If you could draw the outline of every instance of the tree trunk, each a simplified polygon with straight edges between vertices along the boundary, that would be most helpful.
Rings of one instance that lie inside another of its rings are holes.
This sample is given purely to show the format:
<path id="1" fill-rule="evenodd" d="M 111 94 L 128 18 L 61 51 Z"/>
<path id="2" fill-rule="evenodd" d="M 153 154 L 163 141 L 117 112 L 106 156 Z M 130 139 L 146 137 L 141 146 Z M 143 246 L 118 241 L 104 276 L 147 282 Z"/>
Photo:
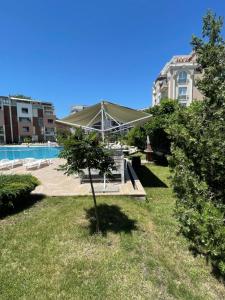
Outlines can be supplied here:
<path id="1" fill-rule="evenodd" d="M 95 211 L 96 221 L 96 230 L 98 234 L 100 231 L 100 226 L 98 212 L 96 198 L 93 184 L 91 172 L 90 168 L 88 168 L 89 177 L 91 186 L 92 193 L 94 204 Z"/>

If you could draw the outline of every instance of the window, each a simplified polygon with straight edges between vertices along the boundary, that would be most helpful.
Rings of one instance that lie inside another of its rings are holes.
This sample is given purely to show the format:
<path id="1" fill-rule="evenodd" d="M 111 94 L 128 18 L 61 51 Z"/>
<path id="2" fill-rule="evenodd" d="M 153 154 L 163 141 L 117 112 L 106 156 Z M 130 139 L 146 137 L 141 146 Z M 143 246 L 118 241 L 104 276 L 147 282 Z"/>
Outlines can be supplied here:
<path id="1" fill-rule="evenodd" d="M 179 87 L 178 90 L 178 99 L 183 100 L 187 100 L 187 87 Z"/>
<path id="2" fill-rule="evenodd" d="M 51 110 L 45 110 L 44 113 L 46 115 L 53 115 L 53 111 Z"/>
<path id="3" fill-rule="evenodd" d="M 3 126 L 0 126 L 0 135 L 4 135 L 4 130 Z"/>
<path id="4" fill-rule="evenodd" d="M 187 81 L 187 73 L 185 71 L 181 71 L 180 73 L 179 71 L 178 79 L 178 83 L 181 84 L 185 84 Z"/>
<path id="5" fill-rule="evenodd" d="M 25 133 L 29 132 L 29 127 L 23 127 L 23 132 Z"/>
<path id="6" fill-rule="evenodd" d="M 55 133 L 54 128 L 45 128 L 45 133 L 48 134 L 54 134 Z"/>
<path id="7" fill-rule="evenodd" d="M 10 103 L 9 99 L 4 99 L 2 100 L 3 104 L 7 105 L 11 104 Z"/>
<path id="8" fill-rule="evenodd" d="M 39 127 L 43 127 L 43 118 L 38 118 L 38 125 Z"/>
<path id="9" fill-rule="evenodd" d="M 44 106 L 44 114 L 47 115 L 53 115 L 54 113 L 53 107 L 51 106 Z"/>
<path id="10" fill-rule="evenodd" d="M 48 119 L 48 124 L 53 124 L 53 119 Z"/>
<path id="11" fill-rule="evenodd" d="M 4 136 L 0 136 L 0 144 L 4 144 L 5 140 L 4 141 Z"/>
<path id="12" fill-rule="evenodd" d="M 38 109 L 37 108 L 33 108 L 33 115 L 34 117 L 38 117 Z"/>
<path id="13" fill-rule="evenodd" d="M 19 117 L 19 121 L 22 122 L 31 122 L 31 119 L 26 117 Z"/>
<path id="14" fill-rule="evenodd" d="M 28 108 L 23 108 L 21 109 L 22 113 L 27 114 L 28 114 Z"/>

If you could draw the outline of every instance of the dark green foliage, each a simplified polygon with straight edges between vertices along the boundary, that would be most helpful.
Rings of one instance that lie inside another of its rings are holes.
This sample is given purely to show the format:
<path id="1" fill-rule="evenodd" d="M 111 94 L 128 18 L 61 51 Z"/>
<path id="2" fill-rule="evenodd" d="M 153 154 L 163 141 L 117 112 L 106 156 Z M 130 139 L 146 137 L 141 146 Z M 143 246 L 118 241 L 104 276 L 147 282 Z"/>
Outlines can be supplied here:
<path id="1" fill-rule="evenodd" d="M 221 17 L 217 19 L 210 11 L 203 19 L 203 39 L 194 37 L 192 42 L 194 50 L 197 55 L 197 61 L 203 73 L 202 79 L 198 81 L 198 86 L 205 97 L 204 102 L 192 104 L 188 110 L 179 110 L 174 118 L 174 123 L 170 125 L 169 132 L 173 141 L 172 146 L 172 155 L 170 159 L 170 164 L 173 171 L 173 181 L 174 189 L 178 197 L 176 213 L 181 223 L 181 230 L 192 242 L 193 247 L 199 252 L 206 254 L 223 275 L 225 275 L 225 226 L 224 222 L 225 216 L 225 106 L 225 43 L 220 35 L 222 23 Z"/>
<path id="2" fill-rule="evenodd" d="M 58 128 L 57 131 L 56 136 L 56 140 L 59 145 L 63 145 L 64 140 L 68 138 L 66 137 L 69 137 L 71 134 L 69 127 L 68 128 L 64 127 L 66 128 Z"/>
<path id="3" fill-rule="evenodd" d="M 106 150 L 101 143 L 99 137 L 94 133 L 85 134 L 84 130 L 77 129 L 74 134 L 69 135 L 63 142 L 63 150 L 61 151 L 59 156 L 67 160 L 66 164 L 62 168 L 66 174 L 70 175 L 76 173 L 80 173 L 84 169 L 90 168 L 99 170 L 100 175 L 105 173 L 110 174 L 110 170 L 114 169 L 114 162 L 110 155 L 109 151 Z"/>
<path id="4" fill-rule="evenodd" d="M 134 127 L 128 132 L 127 136 L 127 140 L 126 140 L 128 145 L 133 146 L 135 146 L 139 148 L 137 149 L 144 150 L 146 146 L 146 133 L 144 128 L 142 127 Z"/>
<path id="5" fill-rule="evenodd" d="M 169 136 L 166 130 L 171 119 L 174 113 L 180 106 L 178 102 L 174 100 L 166 99 L 165 99 L 160 102 L 160 104 L 153 107 L 149 109 L 148 113 L 152 114 L 152 118 L 151 119 L 145 126 L 146 135 L 149 135 L 152 147 L 154 152 L 160 152 L 164 154 L 169 154 L 170 152 L 170 141 Z"/>
<path id="6" fill-rule="evenodd" d="M 0 209 L 6 207 L 13 205 L 12 206 L 22 203 L 25 199 L 39 184 L 39 183 L 38 179 L 30 175 L 0 175 Z"/>
<path id="7" fill-rule="evenodd" d="M 165 155 L 170 154 L 170 141 L 168 133 L 166 131 L 167 128 L 172 119 L 174 112 L 180 108 L 178 101 L 174 100 L 167 99 L 163 99 L 160 104 L 153 107 L 145 111 L 152 115 L 152 118 L 142 127 L 135 127 L 130 130 L 127 135 L 126 140 L 127 144 L 138 147 L 140 150 L 144 150 L 146 147 L 147 134 L 149 136 L 152 148 L 155 153 L 155 159 L 165 160 Z M 159 158 L 159 152 L 161 155 Z"/>

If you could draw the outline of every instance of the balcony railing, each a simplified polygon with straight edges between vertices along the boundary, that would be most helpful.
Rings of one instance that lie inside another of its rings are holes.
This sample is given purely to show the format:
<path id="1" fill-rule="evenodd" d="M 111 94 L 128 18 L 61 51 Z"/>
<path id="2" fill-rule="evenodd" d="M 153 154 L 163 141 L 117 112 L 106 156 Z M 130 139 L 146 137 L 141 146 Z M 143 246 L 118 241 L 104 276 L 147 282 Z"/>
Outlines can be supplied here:
<path id="1" fill-rule="evenodd" d="M 26 123 L 26 124 L 30 124 L 31 123 L 31 119 L 27 118 L 19 118 L 19 122 Z"/>
<path id="2" fill-rule="evenodd" d="M 55 135 L 55 131 L 53 130 L 54 131 L 49 130 L 51 131 L 47 130 L 45 131 L 45 135 Z"/>

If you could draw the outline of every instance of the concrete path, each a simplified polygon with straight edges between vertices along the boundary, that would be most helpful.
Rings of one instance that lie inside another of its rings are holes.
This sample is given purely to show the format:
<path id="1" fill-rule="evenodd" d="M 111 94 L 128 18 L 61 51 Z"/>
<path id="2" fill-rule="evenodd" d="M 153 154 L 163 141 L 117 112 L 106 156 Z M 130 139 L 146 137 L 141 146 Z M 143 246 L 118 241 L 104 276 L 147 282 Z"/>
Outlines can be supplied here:
<path id="1" fill-rule="evenodd" d="M 2 174 L 31 174 L 39 179 L 42 184 L 36 188 L 33 193 L 38 194 L 44 194 L 48 196 L 61 196 L 84 195 L 91 195 L 90 184 L 86 183 L 80 184 L 79 178 L 75 176 L 66 176 L 63 172 L 58 170 L 59 166 L 65 162 L 61 159 L 53 159 L 51 165 L 43 167 L 39 169 L 30 170 L 26 170 L 24 166 L 20 166 L 10 170 L 1 171 Z M 108 191 L 103 193 L 101 192 L 103 188 L 103 183 L 95 183 L 94 186 L 97 194 L 112 195 L 124 195 L 138 197 L 145 197 L 146 195 L 145 191 L 137 177 L 136 176 L 135 181 L 136 190 L 133 185 L 130 179 L 127 179 L 125 184 L 117 183 L 108 183 L 107 186 Z"/>

